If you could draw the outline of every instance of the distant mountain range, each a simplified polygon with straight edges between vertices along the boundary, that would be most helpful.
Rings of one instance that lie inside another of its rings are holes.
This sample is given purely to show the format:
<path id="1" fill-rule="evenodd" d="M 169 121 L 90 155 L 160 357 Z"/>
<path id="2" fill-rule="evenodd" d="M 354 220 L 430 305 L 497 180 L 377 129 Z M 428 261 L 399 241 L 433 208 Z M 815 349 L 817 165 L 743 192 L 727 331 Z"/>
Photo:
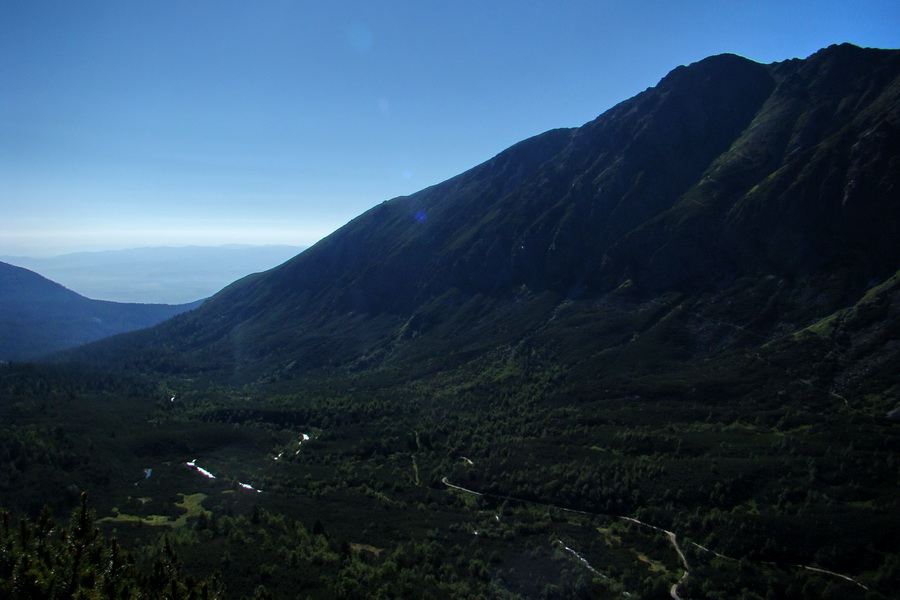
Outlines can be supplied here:
<path id="1" fill-rule="evenodd" d="M 900 51 L 831 46 L 807 58 L 764 65 L 733 55 L 719 55 L 674 70 L 652 88 L 620 104 L 581 128 L 553 130 L 517 144 L 490 160 L 439 185 L 378 205 L 287 263 L 230 285 L 198 308 L 157 327 L 86 348 L 77 358 L 115 366 L 138 362 L 148 368 L 253 381 L 301 377 L 316 370 L 402 371 L 406 377 L 454 367 L 490 352 L 534 353 L 564 366 L 573 379 L 591 387 L 641 370 L 674 374 L 688 361 L 736 349 L 770 351 L 796 342 L 826 344 L 827 374 L 850 386 L 875 369 L 885 386 L 896 385 L 897 346 L 876 332 L 895 331 L 900 238 Z M 839 341 L 865 329 L 874 341 L 864 348 Z M 843 319 L 849 315 L 868 314 L 868 320 Z"/>
<path id="2" fill-rule="evenodd" d="M 208 297 L 234 281 L 248 274 L 266 270 L 284 262 L 303 251 L 305 247 L 282 245 L 225 245 L 220 246 L 155 247 L 96 252 L 82 252 L 42 258 L 18 257 L 0 257 L 0 261 L 32 270 L 89 298 L 119 302 L 177 304 L 191 302 Z"/>
<path id="3" fill-rule="evenodd" d="M 29 270 L 0 262 L 0 361 L 22 361 L 36 358 L 48 353 L 67 349 L 113 335 L 148 327 L 198 306 L 200 302 L 178 305 L 118 303 L 88 299 Z"/>

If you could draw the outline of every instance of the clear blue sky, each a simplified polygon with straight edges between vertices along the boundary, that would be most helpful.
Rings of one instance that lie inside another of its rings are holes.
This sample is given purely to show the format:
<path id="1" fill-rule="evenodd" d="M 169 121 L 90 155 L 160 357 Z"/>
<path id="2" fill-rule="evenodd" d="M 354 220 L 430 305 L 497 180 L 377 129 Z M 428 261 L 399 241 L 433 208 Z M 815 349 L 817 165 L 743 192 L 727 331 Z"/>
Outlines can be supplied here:
<path id="1" fill-rule="evenodd" d="M 895 0 L 813 1 L 493 1 L 250 1 L 194 0 L 60 1 L 4 0 L 0 5 L 0 254 L 43 255 L 79 250 L 161 245 L 240 243 L 311 244 L 378 202 L 438 183 L 487 159 L 520 140 L 552 128 L 578 126 L 659 81 L 670 69 L 717 53 L 733 52 L 764 63 L 804 56 L 832 43 L 849 42 L 863 46 L 898 47 L 900 40 L 900 3 Z"/>

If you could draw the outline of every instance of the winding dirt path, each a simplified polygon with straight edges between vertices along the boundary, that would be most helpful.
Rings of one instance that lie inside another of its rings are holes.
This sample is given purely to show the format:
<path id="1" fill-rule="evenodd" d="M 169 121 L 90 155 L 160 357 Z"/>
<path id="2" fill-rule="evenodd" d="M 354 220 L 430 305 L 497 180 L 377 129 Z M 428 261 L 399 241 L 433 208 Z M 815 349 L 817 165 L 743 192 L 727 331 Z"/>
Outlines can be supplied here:
<path id="1" fill-rule="evenodd" d="M 453 484 L 448 481 L 447 477 L 443 477 L 441 481 L 444 485 L 450 488 L 460 491 L 478 496 L 483 496 L 486 494 L 469 489 L 459 486 Z"/>
<path id="2" fill-rule="evenodd" d="M 670 595 L 673 600 L 682 600 L 678 593 L 678 589 L 687 579 L 689 575 L 689 565 L 686 557 L 677 541 L 677 535 L 673 532 L 639 520 L 632 517 L 621 516 L 618 518 L 628 521 L 650 528 L 665 534 L 668 538 L 679 557 L 684 568 L 684 572 L 680 579 L 670 587 Z"/>
<path id="3" fill-rule="evenodd" d="M 685 555 L 678 543 L 676 533 L 632 517 L 588 512 L 525 499 L 497 494 L 480 492 L 452 484 L 447 477 L 443 477 L 440 482 L 449 488 L 474 495 L 501 499 L 551 508 L 562 511 L 593 516 L 622 519 L 657 531 L 666 535 L 678 555 L 684 569 L 684 573 L 678 581 L 673 584 L 670 590 L 670 595 L 673 600 L 682 600 L 678 593 L 678 589 L 689 577 L 689 564 Z M 847 575 L 807 565 L 792 564 L 787 566 L 798 568 L 840 578 L 854 584 L 867 591 L 875 591 Z M 721 554 L 694 542 L 690 542 L 694 547 L 723 559 L 734 561 L 738 561 L 738 559 Z M 587 565 L 592 572 L 598 573 L 587 561 L 583 556 L 566 546 L 561 541 L 557 540 L 570 552 Z M 778 563 L 762 562 L 775 566 L 779 566 Z"/>

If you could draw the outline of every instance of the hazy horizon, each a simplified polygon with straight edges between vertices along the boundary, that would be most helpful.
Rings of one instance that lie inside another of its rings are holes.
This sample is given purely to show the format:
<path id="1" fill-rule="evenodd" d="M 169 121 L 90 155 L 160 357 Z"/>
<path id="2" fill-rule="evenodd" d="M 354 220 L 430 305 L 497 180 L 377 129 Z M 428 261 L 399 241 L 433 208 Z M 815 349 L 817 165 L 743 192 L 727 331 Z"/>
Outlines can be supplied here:
<path id="1" fill-rule="evenodd" d="M 308 247 L 289 244 L 271 244 L 261 243 L 257 244 L 239 243 L 199 244 L 181 244 L 175 243 L 144 246 L 103 247 L 98 249 L 77 250 L 46 254 L 10 254 L 6 253 L 0 254 L 0 261 L 6 259 L 23 258 L 39 260 L 77 255 L 90 255 L 149 250 L 171 250 L 195 248 L 220 248 L 224 249 L 231 248 L 237 249 L 244 248 L 275 248 L 284 247 L 304 249 Z"/>
<path id="2" fill-rule="evenodd" d="M 762 63 L 805 57 L 828 45 L 847 42 L 862 46 L 897 47 L 900 4 L 883 1 L 762 2 L 740 5 L 702 1 L 683 4 L 644 0 L 640 2 L 573 2 L 560 5 L 499 2 L 445 5 L 353 2 L 330 6 L 285 1 L 248 5 L 234 2 L 167 4 L 145 2 L 5 2 L 0 12 L 0 191 L 5 215 L 0 230 L 0 255 L 40 256 L 157 245 L 284 244 L 307 247 L 380 202 L 437 184 L 486 160 L 518 141 L 554 128 L 579 126 L 658 82 L 669 70 L 719 53 L 734 53 Z"/>
<path id="3" fill-rule="evenodd" d="M 305 250 L 306 246 L 225 244 L 216 246 L 173 246 L 141 247 L 128 249 L 78 252 L 52 256 L 34 257 L 0 255 L 0 261 L 32 271 L 87 298 L 117 302 L 153 304 L 185 304 L 209 297 L 235 281 L 249 274 L 268 270 L 290 259 Z"/>

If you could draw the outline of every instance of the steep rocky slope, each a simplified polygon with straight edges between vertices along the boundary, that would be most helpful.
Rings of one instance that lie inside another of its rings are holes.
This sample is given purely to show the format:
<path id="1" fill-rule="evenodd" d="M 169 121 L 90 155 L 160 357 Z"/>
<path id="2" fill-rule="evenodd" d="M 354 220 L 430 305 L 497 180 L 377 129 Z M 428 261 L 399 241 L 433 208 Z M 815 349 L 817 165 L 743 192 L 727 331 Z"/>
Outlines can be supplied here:
<path id="1" fill-rule="evenodd" d="M 625 345 L 637 334 L 677 323 L 679 333 L 654 347 L 684 357 L 779 338 L 857 302 L 870 287 L 884 281 L 900 268 L 898 181 L 900 170 L 900 52 L 842 45 L 827 48 L 806 59 L 763 65 L 732 55 L 715 56 L 671 72 L 660 83 L 577 129 L 551 131 L 521 142 L 484 163 L 439 185 L 376 206 L 298 257 L 273 270 L 237 281 L 196 311 L 152 331 L 91 350 L 81 358 L 176 371 L 221 373 L 243 380 L 292 376 L 322 367 L 435 369 L 495 348 L 535 344 L 572 365 Z"/>

